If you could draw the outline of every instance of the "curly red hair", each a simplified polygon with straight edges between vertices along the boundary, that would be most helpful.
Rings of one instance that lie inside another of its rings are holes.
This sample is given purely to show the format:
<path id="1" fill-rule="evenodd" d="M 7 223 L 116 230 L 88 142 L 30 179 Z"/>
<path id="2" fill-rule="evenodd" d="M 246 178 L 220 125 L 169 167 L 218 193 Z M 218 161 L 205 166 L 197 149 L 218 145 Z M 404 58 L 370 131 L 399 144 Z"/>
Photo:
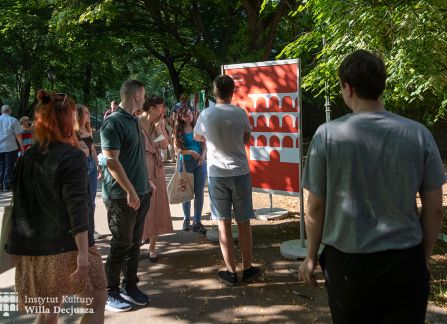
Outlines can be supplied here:
<path id="1" fill-rule="evenodd" d="M 78 145 L 74 129 L 75 120 L 74 113 L 76 110 L 76 104 L 73 99 L 64 94 L 49 93 L 44 90 L 39 90 L 37 94 L 38 103 L 35 114 L 34 132 L 35 136 L 41 147 L 47 149 L 49 144 L 53 142 L 60 142 L 69 144 L 77 147 Z"/>

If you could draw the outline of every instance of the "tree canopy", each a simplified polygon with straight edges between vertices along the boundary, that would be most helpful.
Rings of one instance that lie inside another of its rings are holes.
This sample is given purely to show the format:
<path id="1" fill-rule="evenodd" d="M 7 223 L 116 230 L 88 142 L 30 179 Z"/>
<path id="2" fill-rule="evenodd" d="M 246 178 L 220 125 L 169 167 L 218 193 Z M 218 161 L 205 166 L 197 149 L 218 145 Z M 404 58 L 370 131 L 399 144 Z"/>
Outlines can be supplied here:
<path id="1" fill-rule="evenodd" d="M 279 57 L 313 57 L 313 61 L 305 66 L 303 86 L 317 95 L 324 93 L 325 81 L 329 81 L 330 93 L 333 98 L 339 95 L 337 68 L 344 56 L 356 49 L 361 48 L 375 52 L 384 59 L 388 71 L 387 87 L 384 97 L 386 106 L 390 109 L 424 121 L 429 124 L 445 116 L 447 104 L 447 2 L 442 0 L 426 1 L 407 1 L 365 0 L 350 1 L 336 0 L 331 1 L 317 0 L 309 0 L 295 11 L 292 15 L 301 15 L 306 14 L 311 16 L 312 25 L 294 41 L 287 45 Z M 326 40 L 326 46 L 322 46 L 323 36 Z"/>
<path id="2" fill-rule="evenodd" d="M 447 106 L 447 6 L 444 0 L 423 1 L 358 0 L 354 1 L 332 0 L 176 0 L 3 0 L 0 5 L 0 97 L 14 104 L 18 115 L 32 114 L 35 91 L 42 87 L 70 93 L 79 101 L 103 110 L 110 100 L 117 99 L 120 83 L 127 78 L 139 78 L 147 84 L 148 92 L 163 95 L 170 101 L 175 101 L 182 92 L 205 89 L 210 93 L 212 79 L 220 73 L 220 66 L 226 64 L 300 57 L 302 62 L 306 103 L 319 104 L 327 81 L 331 98 L 337 105 L 341 105 L 336 69 L 345 55 L 358 47 L 376 52 L 385 60 L 389 77 L 384 98 L 387 108 L 429 124 L 445 117 Z"/>

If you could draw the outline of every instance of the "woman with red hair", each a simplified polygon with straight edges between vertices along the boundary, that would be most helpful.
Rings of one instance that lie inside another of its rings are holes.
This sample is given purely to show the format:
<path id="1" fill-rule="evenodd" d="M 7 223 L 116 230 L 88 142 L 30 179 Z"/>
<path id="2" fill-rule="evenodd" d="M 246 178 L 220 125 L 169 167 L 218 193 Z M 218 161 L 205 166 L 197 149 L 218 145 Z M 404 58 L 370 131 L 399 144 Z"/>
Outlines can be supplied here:
<path id="1" fill-rule="evenodd" d="M 64 297 L 78 294 L 76 301 L 81 303 L 83 315 L 82 323 L 103 323 L 107 283 L 100 255 L 94 245 L 93 211 L 88 194 L 87 168 L 84 153 L 79 149 L 74 127 L 76 115 L 76 105 L 73 99 L 64 94 L 48 93 L 40 89 L 37 95 L 38 102 L 34 127 L 36 142 L 18 159 L 13 175 L 13 190 L 12 227 L 6 249 L 9 253 L 17 256 L 15 285 L 19 296 L 19 309 L 23 311 L 26 306 L 40 306 L 42 311 L 38 316 L 37 323 L 57 323 L 59 311 L 63 306 Z"/>

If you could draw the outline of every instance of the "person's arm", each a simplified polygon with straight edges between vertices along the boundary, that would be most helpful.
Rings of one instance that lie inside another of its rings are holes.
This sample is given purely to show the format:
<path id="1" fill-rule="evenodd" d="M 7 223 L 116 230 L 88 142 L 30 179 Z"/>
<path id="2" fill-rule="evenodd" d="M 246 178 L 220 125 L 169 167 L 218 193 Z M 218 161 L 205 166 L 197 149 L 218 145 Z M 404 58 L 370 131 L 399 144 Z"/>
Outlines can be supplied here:
<path id="1" fill-rule="evenodd" d="M 322 237 L 322 233 L 324 224 L 325 204 L 325 199 L 309 192 L 307 204 L 306 226 L 307 246 L 307 256 L 301 265 L 299 270 L 300 278 L 310 285 L 316 285 L 316 280 L 314 274 L 318 259 L 318 252 Z"/>
<path id="2" fill-rule="evenodd" d="M 194 133 L 194 140 L 198 141 L 199 142 L 206 142 L 206 141 L 205 137 L 196 133 Z"/>
<path id="3" fill-rule="evenodd" d="M 77 268 L 69 277 L 73 280 L 80 280 L 88 274 L 88 268 L 89 264 L 88 257 L 88 231 L 82 231 L 84 232 L 77 233 L 74 238 L 75 238 L 75 242 L 78 250 L 77 259 Z"/>
<path id="4" fill-rule="evenodd" d="M 175 129 L 176 125 L 176 121 L 177 115 L 175 110 L 174 109 L 171 113 L 170 118 L 171 120 L 171 124 L 174 129 Z"/>
<path id="5" fill-rule="evenodd" d="M 201 144 L 202 150 L 202 160 L 205 160 L 206 158 L 207 149 L 206 142 L 202 142 Z"/>
<path id="6" fill-rule="evenodd" d="M 199 163 L 199 165 L 202 165 L 206 160 L 206 155 L 207 151 L 206 142 L 202 142 L 201 145 L 202 151 Z"/>
<path id="7" fill-rule="evenodd" d="M 14 121 L 12 124 L 14 134 L 18 143 L 20 147 L 20 151 L 24 152 L 24 148 L 22 138 L 22 129 L 18 120 L 14 119 Z"/>
<path id="8" fill-rule="evenodd" d="M 162 119 L 161 121 L 154 126 L 157 134 L 157 137 L 161 135 L 165 138 L 162 141 L 158 142 L 157 143 L 158 147 L 159 147 L 164 150 L 165 148 L 166 150 L 169 144 L 168 135 L 166 132 L 165 126 L 164 124 L 164 120 Z"/>
<path id="9" fill-rule="evenodd" d="M 186 155 L 191 155 L 194 159 L 199 160 L 201 155 L 193 150 L 185 149 L 181 149 L 178 143 L 177 142 L 176 138 L 174 135 L 174 139 L 175 147 L 176 147 L 179 154 Z"/>
<path id="10" fill-rule="evenodd" d="M 432 252 L 433 248 L 438 237 L 442 226 L 443 215 L 442 202 L 442 187 L 433 191 L 420 192 L 420 196 L 422 205 L 421 221 L 423 230 L 423 247 L 426 259 L 427 265 L 430 259 Z"/>
<path id="11" fill-rule="evenodd" d="M 102 153 L 107 159 L 107 167 L 112 176 L 118 183 L 127 193 L 127 203 L 131 208 L 138 209 L 140 205 L 140 201 L 138 196 L 132 184 L 129 180 L 122 165 L 119 160 L 119 156 L 120 150 L 111 150 L 103 149 Z"/>
<path id="12" fill-rule="evenodd" d="M 251 134 L 251 127 L 247 114 L 244 112 L 241 113 L 243 114 L 242 119 L 244 127 L 244 131 L 243 140 L 244 144 L 245 144 L 249 143 Z"/>
<path id="13" fill-rule="evenodd" d="M 183 155 L 190 155 L 196 160 L 200 160 L 201 156 L 200 154 L 193 150 L 188 150 L 178 149 L 178 152 Z"/>
<path id="14" fill-rule="evenodd" d="M 203 111 L 199 116 L 196 122 L 196 124 L 193 131 L 193 139 L 199 142 L 206 142 L 205 133 L 205 127 L 202 121 Z"/>
<path id="15" fill-rule="evenodd" d="M 89 149 L 85 142 L 84 141 L 80 139 L 79 141 L 78 139 L 78 143 L 79 149 L 81 149 L 86 157 L 90 156 L 89 155 Z"/>
<path id="16" fill-rule="evenodd" d="M 98 174 L 98 178 L 99 180 L 102 176 L 102 174 L 101 167 L 99 166 L 99 162 L 98 159 L 97 154 L 94 143 L 92 143 L 91 148 L 92 155 L 96 165 Z"/>
<path id="17" fill-rule="evenodd" d="M 22 136 L 19 132 L 19 134 L 15 134 L 16 139 L 19 144 L 20 148 L 21 152 L 22 151 L 23 153 L 24 149 L 22 138 Z"/>
<path id="18" fill-rule="evenodd" d="M 152 195 L 156 192 L 157 188 L 154 183 L 151 179 L 148 179 L 149 185 L 151 187 L 152 191 Z"/>
<path id="19" fill-rule="evenodd" d="M 64 157 L 59 166 L 57 172 L 57 177 L 61 181 L 62 197 L 70 223 L 70 231 L 74 238 L 78 250 L 77 261 L 77 268 L 70 276 L 74 279 L 80 279 L 86 275 L 88 271 L 88 244 L 89 246 L 88 233 L 89 229 L 93 230 L 89 220 L 88 193 L 87 167 L 84 154 L 76 150 L 76 152 L 71 155 Z"/>

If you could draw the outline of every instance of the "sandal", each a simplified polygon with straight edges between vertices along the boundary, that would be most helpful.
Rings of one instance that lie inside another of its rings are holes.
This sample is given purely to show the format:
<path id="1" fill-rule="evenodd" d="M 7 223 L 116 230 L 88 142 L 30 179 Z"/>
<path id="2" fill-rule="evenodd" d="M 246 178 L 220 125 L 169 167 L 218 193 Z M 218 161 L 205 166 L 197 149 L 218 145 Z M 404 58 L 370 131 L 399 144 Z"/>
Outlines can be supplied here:
<path id="1" fill-rule="evenodd" d="M 149 252 L 149 261 L 152 263 L 156 263 L 158 260 L 158 256 L 156 252 Z"/>

